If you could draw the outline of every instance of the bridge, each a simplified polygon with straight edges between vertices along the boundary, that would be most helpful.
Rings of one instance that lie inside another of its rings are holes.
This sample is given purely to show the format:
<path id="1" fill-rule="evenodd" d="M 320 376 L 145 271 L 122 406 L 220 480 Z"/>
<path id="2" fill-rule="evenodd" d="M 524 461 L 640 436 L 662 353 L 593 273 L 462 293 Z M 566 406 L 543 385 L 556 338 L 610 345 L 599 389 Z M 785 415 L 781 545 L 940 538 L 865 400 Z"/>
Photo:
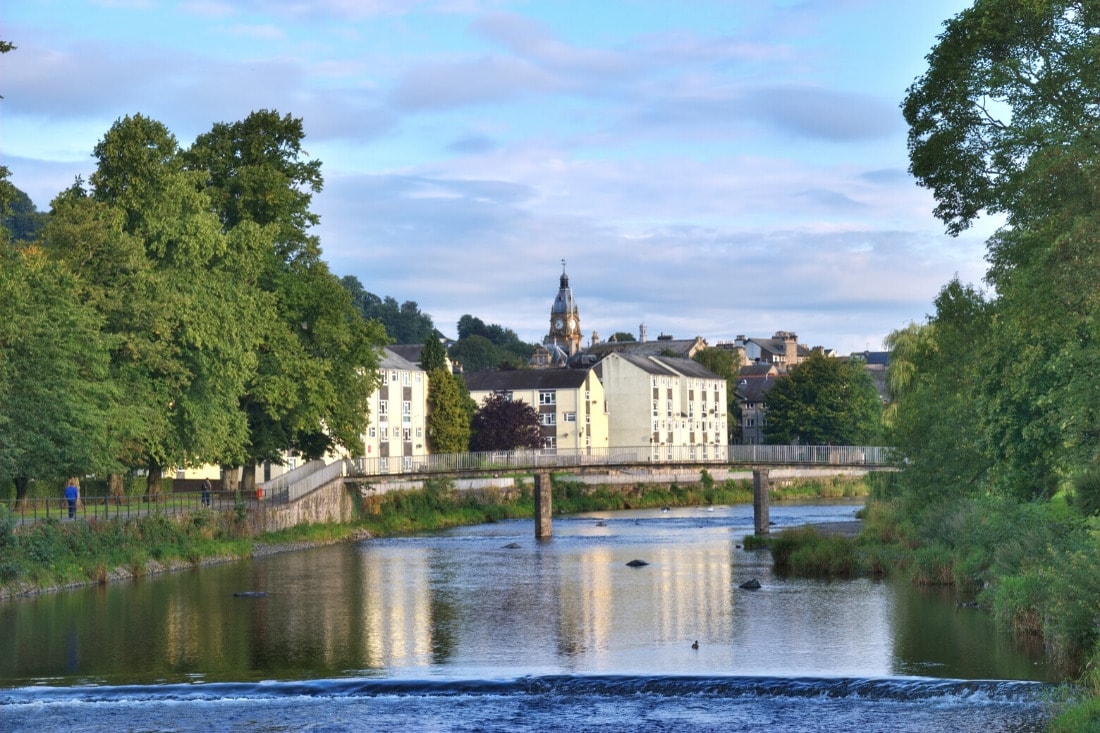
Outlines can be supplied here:
<path id="1" fill-rule="evenodd" d="M 537 514 L 536 535 L 550 535 L 550 474 L 558 471 L 579 474 L 619 471 L 678 471 L 698 473 L 704 469 L 740 469 L 753 472 L 754 506 L 767 499 L 768 471 L 779 468 L 804 467 L 873 471 L 897 469 L 891 448 L 867 446 L 754 445 L 720 445 L 687 447 L 649 446 L 613 449 L 550 449 L 389 457 L 361 457 L 330 462 L 314 460 L 263 483 L 261 495 L 243 497 L 247 505 L 254 510 L 293 505 L 334 482 L 352 479 L 361 483 L 416 482 L 434 478 L 478 478 L 520 473 L 534 474 Z M 105 497 L 83 496 L 79 516 L 83 518 L 121 519 L 153 513 L 185 513 L 202 509 L 201 497 L 175 494 L 148 500 L 143 497 Z M 17 506 L 13 500 L 1 501 L 21 523 L 63 516 L 64 499 L 30 499 Z M 217 491 L 213 505 L 216 510 L 232 509 L 240 498 Z M 766 506 L 757 509 L 757 527 L 766 533 Z"/>

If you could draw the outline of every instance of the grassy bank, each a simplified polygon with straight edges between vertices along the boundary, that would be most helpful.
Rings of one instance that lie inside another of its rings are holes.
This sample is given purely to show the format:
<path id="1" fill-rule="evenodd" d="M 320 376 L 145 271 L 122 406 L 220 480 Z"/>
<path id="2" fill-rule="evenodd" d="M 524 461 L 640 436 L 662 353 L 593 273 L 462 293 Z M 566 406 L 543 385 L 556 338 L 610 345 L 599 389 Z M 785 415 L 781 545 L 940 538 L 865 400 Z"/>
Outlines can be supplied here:
<path id="1" fill-rule="evenodd" d="M 915 584 L 954 587 L 960 601 L 976 603 L 990 612 L 999 627 L 1020 637 L 1041 638 L 1047 654 L 1066 678 L 1076 680 L 1077 703 L 1067 706 L 1051 726 L 1052 731 L 1100 731 L 1100 517 L 1084 517 L 1064 500 L 1023 504 L 994 497 L 981 497 L 946 502 L 918 513 L 900 501 L 871 501 L 863 513 L 863 532 L 854 539 L 820 534 L 812 528 L 789 530 L 765 540 L 756 537 L 748 542 L 770 546 L 777 571 L 811 577 L 881 574 L 902 578 Z"/>
<path id="2" fill-rule="evenodd" d="M 44 521 L 20 528 L 11 515 L 0 514 L 0 597 L 120 580 L 205 563 L 247 558 L 262 551 L 330 543 L 363 536 L 389 536 L 533 516 L 533 498 L 529 488 L 510 495 L 495 491 L 457 491 L 449 481 L 429 482 L 423 490 L 390 493 L 359 503 L 360 520 L 353 524 L 304 525 L 274 533 L 251 535 L 244 506 L 222 513 L 206 509 L 187 514 L 154 516 L 112 521 Z M 556 514 L 649 507 L 744 503 L 751 500 L 751 485 L 744 481 L 715 482 L 705 470 L 696 484 L 597 486 L 554 480 L 553 499 Z M 862 481 L 797 482 L 780 488 L 774 498 L 858 496 L 867 492 Z"/>

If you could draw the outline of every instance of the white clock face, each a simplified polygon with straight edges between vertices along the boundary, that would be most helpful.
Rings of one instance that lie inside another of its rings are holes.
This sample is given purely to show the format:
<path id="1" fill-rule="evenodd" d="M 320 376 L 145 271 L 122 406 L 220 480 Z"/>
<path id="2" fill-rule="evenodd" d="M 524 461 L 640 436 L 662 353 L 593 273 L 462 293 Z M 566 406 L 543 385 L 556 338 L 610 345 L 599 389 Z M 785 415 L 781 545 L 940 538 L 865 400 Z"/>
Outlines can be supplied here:
<path id="1" fill-rule="evenodd" d="M 568 322 L 569 329 L 572 330 L 575 328 L 575 320 L 571 317 Z"/>
<path id="2" fill-rule="evenodd" d="M 556 329 L 561 329 L 563 325 L 563 320 L 559 318 L 554 321 L 554 325 Z"/>

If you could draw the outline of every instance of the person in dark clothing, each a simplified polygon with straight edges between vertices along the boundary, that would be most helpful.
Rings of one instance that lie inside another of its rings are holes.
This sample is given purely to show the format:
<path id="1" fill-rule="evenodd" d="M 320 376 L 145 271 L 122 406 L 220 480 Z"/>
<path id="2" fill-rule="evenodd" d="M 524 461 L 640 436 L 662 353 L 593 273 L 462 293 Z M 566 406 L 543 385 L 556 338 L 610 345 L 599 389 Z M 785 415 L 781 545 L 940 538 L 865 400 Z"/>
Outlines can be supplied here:
<path id="1" fill-rule="evenodd" d="M 211 491 L 212 487 L 209 478 L 205 478 L 202 483 L 201 490 L 201 505 L 208 508 L 211 504 Z"/>

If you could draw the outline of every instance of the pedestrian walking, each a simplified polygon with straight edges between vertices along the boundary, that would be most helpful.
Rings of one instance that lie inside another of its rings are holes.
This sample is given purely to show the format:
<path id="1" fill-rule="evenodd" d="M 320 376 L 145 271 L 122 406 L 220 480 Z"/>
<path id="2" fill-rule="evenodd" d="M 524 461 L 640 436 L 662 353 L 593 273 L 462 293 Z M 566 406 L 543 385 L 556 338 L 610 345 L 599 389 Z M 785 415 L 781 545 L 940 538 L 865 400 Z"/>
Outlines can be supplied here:
<path id="1" fill-rule="evenodd" d="M 212 487 L 209 478 L 205 478 L 202 483 L 201 503 L 203 507 L 209 507 L 211 504 L 211 491 Z"/>
<path id="2" fill-rule="evenodd" d="M 64 491 L 64 496 L 68 505 L 68 518 L 74 519 L 79 497 L 79 489 L 73 479 L 70 479 Z"/>

